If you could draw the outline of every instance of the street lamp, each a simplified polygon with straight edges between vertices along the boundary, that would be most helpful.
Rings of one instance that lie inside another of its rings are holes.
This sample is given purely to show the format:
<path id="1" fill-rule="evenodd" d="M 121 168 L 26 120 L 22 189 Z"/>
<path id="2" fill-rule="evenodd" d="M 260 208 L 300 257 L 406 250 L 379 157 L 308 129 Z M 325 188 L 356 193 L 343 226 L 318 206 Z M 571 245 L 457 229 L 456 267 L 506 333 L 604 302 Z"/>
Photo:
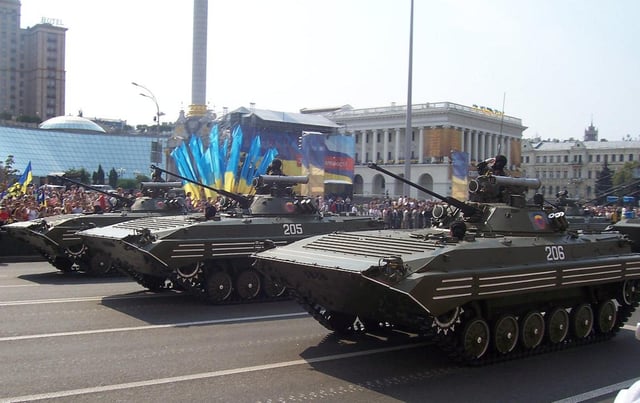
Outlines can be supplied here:
<path id="1" fill-rule="evenodd" d="M 160 116 L 164 114 L 160 112 L 159 105 L 155 96 L 148 88 L 142 85 L 135 82 L 131 82 L 135 86 L 141 88 L 147 92 L 145 93 L 140 93 L 141 96 L 151 99 L 154 103 L 156 107 L 156 118 L 155 116 L 157 131 L 157 140 L 154 142 L 152 142 L 151 162 L 158 163 L 162 163 L 162 150 L 160 138 Z"/>
<path id="2" fill-rule="evenodd" d="M 156 107 L 156 124 L 158 136 L 160 133 L 160 116 L 164 114 L 160 112 L 159 105 L 157 99 L 153 93 L 153 92 L 143 85 L 139 84 L 135 82 L 132 82 L 132 85 L 143 89 L 148 93 L 140 93 L 141 96 L 151 99 L 154 103 Z"/>

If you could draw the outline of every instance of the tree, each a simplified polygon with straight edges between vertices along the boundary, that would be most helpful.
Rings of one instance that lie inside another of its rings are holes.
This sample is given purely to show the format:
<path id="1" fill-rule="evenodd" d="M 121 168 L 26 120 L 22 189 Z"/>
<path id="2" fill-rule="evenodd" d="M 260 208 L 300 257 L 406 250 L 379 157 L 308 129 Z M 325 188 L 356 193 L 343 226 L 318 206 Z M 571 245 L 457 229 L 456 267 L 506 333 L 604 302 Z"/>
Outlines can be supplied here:
<path id="1" fill-rule="evenodd" d="M 626 162 L 623 167 L 616 171 L 613 176 L 613 186 L 617 187 L 623 185 L 631 183 L 635 181 L 634 175 L 634 171 L 640 164 L 639 162 Z"/>
<path id="2" fill-rule="evenodd" d="M 598 204 L 603 204 L 605 195 L 610 192 L 613 186 L 613 172 L 609 168 L 606 160 L 601 171 L 597 173 L 597 178 L 595 184 L 595 193 L 598 200 Z"/>
<path id="3" fill-rule="evenodd" d="M 9 181 L 12 180 L 18 171 L 18 170 L 13 168 L 14 163 L 15 163 L 13 155 L 8 155 L 4 163 L 1 167 L 0 172 L 0 190 L 7 189 L 9 185 Z"/>
<path id="4" fill-rule="evenodd" d="M 105 173 L 100 163 L 98 169 L 98 170 L 94 172 L 92 176 L 93 184 L 97 184 L 104 185 L 105 179 Z"/>
<path id="5" fill-rule="evenodd" d="M 73 179 L 79 182 L 87 184 L 89 182 L 90 176 L 88 172 L 83 168 L 79 169 L 71 168 L 73 169 L 70 169 L 65 172 L 65 176 L 71 179 Z"/>
<path id="6" fill-rule="evenodd" d="M 116 188 L 117 187 L 118 179 L 118 175 L 114 167 L 113 169 L 113 166 L 109 173 L 109 181 L 108 179 L 109 184 L 112 188 Z"/>

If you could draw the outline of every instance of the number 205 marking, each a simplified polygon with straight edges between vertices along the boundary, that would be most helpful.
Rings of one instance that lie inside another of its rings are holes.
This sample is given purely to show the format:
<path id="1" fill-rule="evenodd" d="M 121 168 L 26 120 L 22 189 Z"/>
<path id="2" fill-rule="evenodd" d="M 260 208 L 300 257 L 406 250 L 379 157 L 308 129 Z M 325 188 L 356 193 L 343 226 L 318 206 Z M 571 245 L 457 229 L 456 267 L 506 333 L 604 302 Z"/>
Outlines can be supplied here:
<path id="1" fill-rule="evenodd" d="M 304 233 L 303 229 L 302 224 L 283 224 L 284 235 L 300 235 Z"/>
<path id="2" fill-rule="evenodd" d="M 545 248 L 546 254 L 547 252 L 546 258 L 548 261 L 552 261 L 565 260 L 565 255 L 564 251 L 563 246 L 546 246 Z"/>

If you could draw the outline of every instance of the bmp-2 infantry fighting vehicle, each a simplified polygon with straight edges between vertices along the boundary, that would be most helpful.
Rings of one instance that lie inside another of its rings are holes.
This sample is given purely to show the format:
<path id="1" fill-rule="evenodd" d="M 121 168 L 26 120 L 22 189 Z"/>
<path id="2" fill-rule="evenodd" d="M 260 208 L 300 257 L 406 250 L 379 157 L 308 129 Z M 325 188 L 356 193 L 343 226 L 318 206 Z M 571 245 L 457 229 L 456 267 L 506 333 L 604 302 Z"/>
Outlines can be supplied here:
<path id="1" fill-rule="evenodd" d="M 113 198 L 117 200 L 118 211 L 99 213 L 80 213 L 52 216 L 29 221 L 17 222 L 3 226 L 9 235 L 22 240 L 32 246 L 54 266 L 62 272 L 82 271 L 92 275 L 103 275 L 112 271 L 112 266 L 109 257 L 90 250 L 76 233 L 86 229 L 110 225 L 138 218 L 165 215 L 173 215 L 184 214 L 182 182 L 141 182 L 141 191 L 143 196 L 131 199 L 101 190 L 92 186 L 80 183 L 66 177 L 57 177 L 63 180 L 96 192 L 104 194 L 109 198 Z"/>
<path id="2" fill-rule="evenodd" d="M 587 232 L 600 232 L 605 230 L 611 225 L 611 221 L 604 216 L 593 216 L 585 206 L 596 200 L 592 200 L 585 203 L 580 203 L 579 200 L 568 197 L 568 193 L 566 190 L 562 192 L 559 192 L 556 196 L 555 206 L 562 208 L 564 212 L 570 228 L 573 230 L 581 230 Z"/>
<path id="3" fill-rule="evenodd" d="M 536 353 L 611 338 L 629 317 L 640 301 L 640 256 L 630 252 L 630 243 L 622 234 L 580 234 L 568 230 L 564 213 L 544 208 L 541 195 L 534 197 L 536 205 L 527 205 L 524 191 L 540 187 L 538 179 L 482 176 L 469 183 L 471 201 L 465 202 L 442 196 L 414 184 L 413 186 L 448 203 L 448 207 L 436 209 L 434 217 L 447 227 L 410 231 L 387 230 L 350 233 L 335 233 L 314 237 L 256 254 L 256 268 L 273 281 L 283 283 L 312 316 L 330 330 L 340 333 L 380 331 L 382 327 L 422 335 L 435 341 L 453 358 L 475 364 Z M 373 168 L 404 182 L 400 177 L 372 164 Z"/>
<path id="4" fill-rule="evenodd" d="M 168 173 L 182 179 L 212 190 L 230 199 L 232 205 L 214 214 L 206 213 L 204 217 L 158 217 L 136 220 L 107 227 L 84 231 L 80 234 L 91 249 L 97 249 L 113 258 L 117 267 L 131 276 L 143 286 L 152 290 L 167 288 L 182 290 L 212 303 L 220 303 L 277 298 L 283 295 L 285 289 L 277 282 L 266 281 L 252 266 L 252 254 L 263 249 L 266 245 L 284 245 L 310 236 L 338 231 L 351 231 L 382 228 L 383 222 L 366 217 L 321 215 L 312 199 L 293 195 L 292 185 L 308 182 L 307 176 L 285 176 L 261 175 L 255 186 L 257 194 L 248 197 L 212 188 L 173 173 Z"/>

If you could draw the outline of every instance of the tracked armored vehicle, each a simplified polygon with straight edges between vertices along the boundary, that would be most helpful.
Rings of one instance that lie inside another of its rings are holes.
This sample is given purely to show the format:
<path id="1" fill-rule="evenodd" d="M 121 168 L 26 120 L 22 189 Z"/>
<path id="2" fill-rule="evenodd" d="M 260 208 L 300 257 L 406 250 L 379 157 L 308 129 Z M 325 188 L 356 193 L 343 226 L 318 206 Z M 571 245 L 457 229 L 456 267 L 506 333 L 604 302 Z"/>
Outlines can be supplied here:
<path id="1" fill-rule="evenodd" d="M 141 187 L 142 196 L 135 199 L 128 199 L 64 177 L 58 177 L 66 181 L 96 192 L 105 194 L 110 198 L 117 199 L 117 211 L 101 213 L 80 213 L 52 216 L 29 221 L 16 222 L 2 226 L 9 235 L 30 244 L 55 267 L 62 272 L 81 271 L 91 275 L 102 275 L 115 273 L 108 257 L 90 250 L 76 233 L 86 229 L 110 225 L 138 218 L 165 215 L 177 215 L 185 213 L 183 197 L 182 182 L 142 182 Z"/>
<path id="2" fill-rule="evenodd" d="M 257 253 L 256 268 L 273 281 L 282 283 L 311 315 L 327 328 L 337 333 L 399 331 L 417 334 L 435 341 L 454 359 L 477 365 L 611 338 L 636 308 L 640 299 L 640 256 L 631 252 L 630 242 L 620 233 L 582 234 L 569 230 L 564 212 L 545 207 L 541 195 L 534 196 L 535 204 L 527 205 L 524 191 L 539 188 L 540 182 L 536 179 L 483 176 L 469 182 L 470 202 L 464 202 L 437 194 L 414 184 L 420 190 L 448 203 L 433 211 L 438 226 L 423 230 L 390 230 L 327 234 Z M 402 178 L 371 163 L 372 168 L 406 182 Z"/>
<path id="3" fill-rule="evenodd" d="M 610 229 L 620 232 L 628 236 L 633 243 L 632 248 L 635 252 L 640 253 L 640 217 L 635 217 L 633 218 L 624 218 L 611 226 Z"/>
<path id="4" fill-rule="evenodd" d="M 112 258 L 119 269 L 125 272 L 147 289 L 160 290 L 170 288 L 187 292 L 212 303 L 224 303 L 272 299 L 282 297 L 285 290 L 280 283 L 265 280 L 252 266 L 252 254 L 272 245 L 284 245 L 310 236 L 338 231 L 352 231 L 377 228 L 382 228 L 383 222 L 366 217 L 346 216 L 324 216 L 318 212 L 314 201 L 308 198 L 295 196 L 292 190 L 293 185 L 307 182 L 308 177 L 261 175 L 256 185 L 256 194 L 249 197 L 222 191 L 222 195 L 230 199 L 231 206 L 214 214 L 207 214 L 203 217 L 152 217 L 84 231 L 80 234 L 87 245 Z M 187 181 L 194 182 L 187 178 L 171 173 Z M 218 192 L 221 190 L 204 186 Z"/>
<path id="5" fill-rule="evenodd" d="M 569 198 L 566 191 L 557 194 L 557 198 L 555 204 L 565 212 L 565 216 L 569 224 L 569 228 L 572 230 L 581 230 L 587 232 L 600 232 L 605 230 L 611 225 L 611 221 L 604 216 L 592 216 L 589 211 L 577 199 Z"/>

